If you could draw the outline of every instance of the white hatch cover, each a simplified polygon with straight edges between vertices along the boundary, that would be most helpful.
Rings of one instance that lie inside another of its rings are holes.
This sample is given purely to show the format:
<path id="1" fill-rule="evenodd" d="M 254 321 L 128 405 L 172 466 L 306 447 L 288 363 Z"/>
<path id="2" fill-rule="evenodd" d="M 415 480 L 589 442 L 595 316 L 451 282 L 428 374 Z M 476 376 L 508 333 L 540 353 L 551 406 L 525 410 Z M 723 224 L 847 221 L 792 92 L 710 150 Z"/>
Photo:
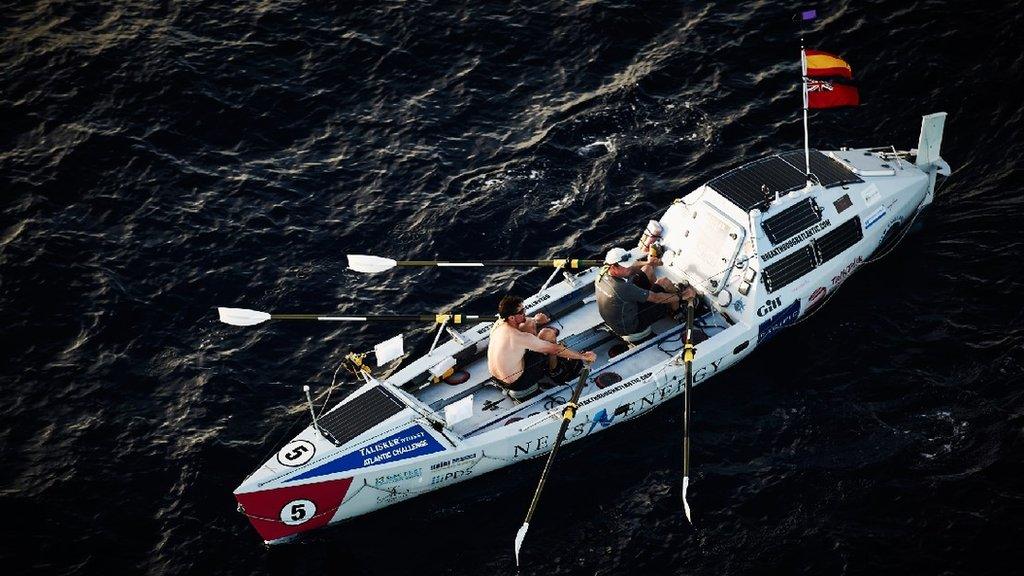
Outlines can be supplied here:
<path id="1" fill-rule="evenodd" d="M 705 282 L 703 286 L 709 294 L 717 294 L 723 286 L 726 275 L 730 272 L 737 254 L 745 237 L 745 229 L 712 204 L 703 202 L 698 205 L 694 218 L 685 219 L 686 227 L 674 262 L 688 277 Z"/>

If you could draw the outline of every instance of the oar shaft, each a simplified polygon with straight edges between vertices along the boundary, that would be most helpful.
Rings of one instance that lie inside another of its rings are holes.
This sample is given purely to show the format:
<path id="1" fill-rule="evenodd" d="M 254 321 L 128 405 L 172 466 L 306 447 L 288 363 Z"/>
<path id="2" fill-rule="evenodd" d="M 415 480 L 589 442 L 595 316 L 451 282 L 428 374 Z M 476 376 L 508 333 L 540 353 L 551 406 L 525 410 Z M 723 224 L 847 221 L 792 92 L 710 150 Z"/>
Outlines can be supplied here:
<path id="1" fill-rule="evenodd" d="M 584 368 L 580 375 L 579 380 L 570 401 L 563 412 L 562 422 L 554 445 L 549 455 L 533 497 L 524 522 L 525 524 L 529 524 L 535 511 L 548 476 L 559 448 L 564 439 L 568 427 L 575 414 L 577 403 L 590 372 L 589 368 Z"/>
<path id="2" fill-rule="evenodd" d="M 302 320 L 325 321 L 356 322 L 430 322 L 441 323 L 446 321 L 455 324 L 471 322 L 497 321 L 498 316 L 489 316 L 458 314 L 408 315 L 349 315 L 327 314 L 270 314 L 270 320 Z"/>
<path id="3" fill-rule="evenodd" d="M 692 341 L 692 332 L 694 316 L 694 302 L 691 298 L 687 305 L 686 335 L 684 346 L 685 378 L 684 407 L 683 475 L 682 499 L 687 519 L 692 521 L 690 517 L 690 509 L 687 500 L 687 490 L 689 482 L 690 458 L 690 424 L 692 373 L 692 362 L 695 354 L 695 350 Z"/>
<path id="4" fill-rule="evenodd" d="M 486 260 L 473 262 L 463 261 L 422 261 L 418 260 L 408 261 L 397 261 L 395 266 L 404 267 L 525 267 L 556 267 L 574 269 L 578 269 L 602 265 L 602 261 L 598 260 L 563 259 L 554 259 L 550 260 Z"/>

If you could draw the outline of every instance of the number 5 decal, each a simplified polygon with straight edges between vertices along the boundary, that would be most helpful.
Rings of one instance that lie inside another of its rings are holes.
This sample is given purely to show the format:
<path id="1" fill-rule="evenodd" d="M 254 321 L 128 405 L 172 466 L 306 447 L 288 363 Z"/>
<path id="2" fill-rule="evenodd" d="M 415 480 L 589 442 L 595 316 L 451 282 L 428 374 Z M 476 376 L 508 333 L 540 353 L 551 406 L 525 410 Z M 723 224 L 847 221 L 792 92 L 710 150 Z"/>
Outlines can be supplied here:
<path id="1" fill-rule="evenodd" d="M 316 506 L 312 501 L 304 499 L 290 501 L 280 510 L 280 518 L 282 522 L 288 525 L 299 525 L 304 523 L 311 519 L 316 513 Z"/>
<path id="2" fill-rule="evenodd" d="M 290 467 L 296 467 L 301 466 L 309 461 L 315 454 L 316 449 L 313 443 L 306 440 L 296 440 L 284 446 L 277 454 L 277 459 L 280 464 Z"/>

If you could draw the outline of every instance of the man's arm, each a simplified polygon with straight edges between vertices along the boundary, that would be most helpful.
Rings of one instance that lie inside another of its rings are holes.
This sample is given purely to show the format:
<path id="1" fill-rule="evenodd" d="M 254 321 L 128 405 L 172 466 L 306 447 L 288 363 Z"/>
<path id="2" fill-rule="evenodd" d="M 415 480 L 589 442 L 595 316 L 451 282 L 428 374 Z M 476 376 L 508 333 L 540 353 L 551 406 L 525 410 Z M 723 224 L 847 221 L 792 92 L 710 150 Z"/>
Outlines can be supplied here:
<path id="1" fill-rule="evenodd" d="M 647 302 L 660 304 L 665 303 L 670 303 L 675 301 L 678 299 L 681 303 L 682 301 L 681 295 L 679 293 L 657 292 L 648 292 Z"/>
<path id="2" fill-rule="evenodd" d="M 519 334 L 523 336 L 523 345 L 528 349 L 540 353 L 557 355 L 564 358 L 592 362 L 594 361 L 594 356 L 592 352 L 584 353 L 580 353 L 557 343 L 549 342 L 542 339 L 529 333 L 521 332 Z"/>

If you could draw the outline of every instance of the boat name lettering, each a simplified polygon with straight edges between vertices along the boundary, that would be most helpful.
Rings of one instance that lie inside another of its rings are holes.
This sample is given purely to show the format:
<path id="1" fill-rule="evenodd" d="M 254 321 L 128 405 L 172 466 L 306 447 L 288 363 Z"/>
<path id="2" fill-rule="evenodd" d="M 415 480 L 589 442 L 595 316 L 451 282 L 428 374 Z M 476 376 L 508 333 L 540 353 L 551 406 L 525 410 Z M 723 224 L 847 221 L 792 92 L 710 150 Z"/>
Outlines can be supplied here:
<path id="1" fill-rule="evenodd" d="M 717 372 L 721 364 L 725 358 L 725 356 L 723 356 L 695 370 L 693 374 L 693 379 L 694 383 L 698 383 Z"/>
<path id="2" fill-rule="evenodd" d="M 797 244 L 811 237 L 815 234 L 831 226 L 830 219 L 825 219 L 817 224 L 807 229 L 777 246 L 771 250 L 761 255 L 761 261 L 766 262 L 772 259 L 793 247 Z"/>
<path id="3" fill-rule="evenodd" d="M 513 457 L 518 457 L 521 455 L 527 455 L 550 447 L 550 436 L 544 436 L 528 441 L 524 444 L 518 444 L 514 445 Z"/>

